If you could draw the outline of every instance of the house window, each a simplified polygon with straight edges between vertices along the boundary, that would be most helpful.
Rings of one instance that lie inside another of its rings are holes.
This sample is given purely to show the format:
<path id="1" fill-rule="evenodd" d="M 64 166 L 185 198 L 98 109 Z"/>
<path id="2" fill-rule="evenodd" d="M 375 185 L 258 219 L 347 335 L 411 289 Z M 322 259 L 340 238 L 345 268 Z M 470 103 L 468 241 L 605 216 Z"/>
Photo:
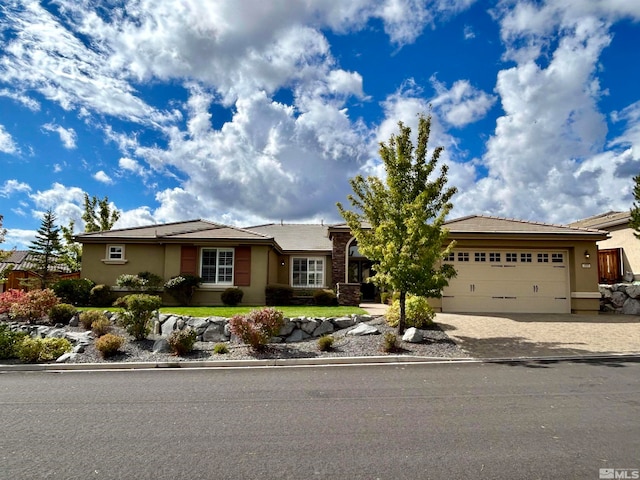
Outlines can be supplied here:
<path id="1" fill-rule="evenodd" d="M 562 253 L 552 253 L 551 258 L 552 263 L 563 263 L 564 260 L 563 255 Z"/>
<path id="2" fill-rule="evenodd" d="M 517 262 L 517 253 L 506 253 L 506 262 L 509 263 L 513 263 Z"/>
<path id="3" fill-rule="evenodd" d="M 450 253 L 442 259 L 446 262 L 454 262 L 455 260 L 455 253 L 451 252 Z"/>
<path id="4" fill-rule="evenodd" d="M 532 261 L 532 254 L 530 253 L 521 253 L 520 256 L 520 261 L 523 263 L 531 263 Z"/>
<path id="5" fill-rule="evenodd" d="M 538 263 L 548 263 L 549 261 L 549 255 L 546 253 L 538 253 L 537 255 L 537 259 Z"/>
<path id="6" fill-rule="evenodd" d="M 124 246 L 120 245 L 109 245 L 107 249 L 107 260 L 124 260 Z"/>
<path id="7" fill-rule="evenodd" d="M 497 252 L 490 252 L 489 255 L 489 261 L 492 262 L 501 262 L 501 254 Z"/>
<path id="8" fill-rule="evenodd" d="M 475 252 L 475 262 L 485 262 L 486 260 L 486 254 L 483 252 Z"/>
<path id="9" fill-rule="evenodd" d="M 292 285 L 295 287 L 320 287 L 324 285 L 324 259 L 322 258 L 310 257 L 312 258 L 292 258 Z"/>
<path id="10" fill-rule="evenodd" d="M 467 252 L 458 252 L 458 262 L 469 262 L 469 253 Z"/>
<path id="11" fill-rule="evenodd" d="M 207 248 L 202 249 L 200 275 L 202 279 L 203 283 L 229 285 L 233 285 L 233 273 L 234 253 L 234 249 L 222 249 L 224 248 L 212 249 Z"/>

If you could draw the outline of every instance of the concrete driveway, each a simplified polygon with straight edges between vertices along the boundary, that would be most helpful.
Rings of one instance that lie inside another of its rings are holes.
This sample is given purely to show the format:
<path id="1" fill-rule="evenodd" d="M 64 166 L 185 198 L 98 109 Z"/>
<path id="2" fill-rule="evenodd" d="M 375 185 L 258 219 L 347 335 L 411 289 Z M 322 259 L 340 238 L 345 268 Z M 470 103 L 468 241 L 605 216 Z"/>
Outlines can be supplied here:
<path id="1" fill-rule="evenodd" d="M 503 358 L 590 355 L 618 353 L 640 353 L 640 317 L 634 316 L 609 314 L 593 315 L 558 314 L 464 314 L 438 313 L 435 320 L 447 334 L 473 358 Z"/>

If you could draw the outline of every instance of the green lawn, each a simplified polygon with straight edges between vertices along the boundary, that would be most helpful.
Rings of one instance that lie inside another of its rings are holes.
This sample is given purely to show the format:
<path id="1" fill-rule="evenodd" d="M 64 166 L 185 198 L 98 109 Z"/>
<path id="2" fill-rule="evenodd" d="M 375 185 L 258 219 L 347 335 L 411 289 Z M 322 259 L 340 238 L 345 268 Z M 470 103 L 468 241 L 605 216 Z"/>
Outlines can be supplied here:
<path id="1" fill-rule="evenodd" d="M 343 316 L 351 314 L 366 314 L 367 312 L 359 307 L 333 306 L 277 306 L 276 309 L 283 311 L 285 317 L 296 317 L 300 316 L 317 317 L 334 317 Z M 223 306 L 201 307 L 161 307 L 160 313 L 168 313 L 186 316 L 199 317 L 219 316 L 220 317 L 230 317 L 236 314 L 243 314 L 255 309 L 262 308 L 257 306 L 247 306 L 229 307 Z M 93 310 L 97 309 L 102 310 L 120 311 L 120 309 L 115 307 L 110 308 L 80 307 L 79 310 Z"/>

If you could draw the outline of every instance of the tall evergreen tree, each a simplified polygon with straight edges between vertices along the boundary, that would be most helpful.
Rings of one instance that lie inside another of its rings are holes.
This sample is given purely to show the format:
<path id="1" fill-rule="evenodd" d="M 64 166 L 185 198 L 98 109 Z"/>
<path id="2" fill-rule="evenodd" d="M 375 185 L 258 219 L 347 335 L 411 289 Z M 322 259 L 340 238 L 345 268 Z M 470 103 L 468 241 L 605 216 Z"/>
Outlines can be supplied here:
<path id="1" fill-rule="evenodd" d="M 634 234 L 636 238 L 640 238 L 640 174 L 633 177 L 634 183 L 633 194 L 634 198 L 634 202 L 632 207 L 630 210 L 630 220 L 629 225 L 635 230 Z"/>
<path id="2" fill-rule="evenodd" d="M 56 265 L 59 265 L 59 259 L 62 248 L 60 237 L 60 230 L 55 224 L 56 218 L 53 212 L 49 209 L 44 215 L 42 221 L 41 226 L 37 231 L 34 242 L 33 240 L 29 249 L 34 261 L 36 271 L 40 276 L 40 282 L 41 288 L 45 288 L 51 284 L 56 274 Z"/>
<path id="3" fill-rule="evenodd" d="M 90 198 L 85 192 L 84 199 L 84 212 L 81 219 L 85 222 L 85 232 L 93 232 L 110 230 L 120 217 L 120 211 L 115 208 L 111 209 L 107 195 L 103 199 L 99 199 L 95 196 Z"/>
<path id="4" fill-rule="evenodd" d="M 446 188 L 448 166 L 442 165 L 439 176 L 430 180 L 444 147 L 437 147 L 427 160 L 427 150 L 432 117 L 419 116 L 417 143 L 415 150 L 410 137 L 411 129 L 400 122 L 398 135 L 392 135 L 386 143 L 381 143 L 379 152 L 386 172 L 386 182 L 375 176 L 366 177 L 356 176 L 350 181 L 354 194 L 347 197 L 356 211 L 346 211 L 339 202 L 338 208 L 356 238 L 360 252 L 372 261 L 376 273 L 371 279 L 376 285 L 392 289 L 400 294 L 400 318 L 397 329 L 400 334 L 404 333 L 406 318 L 406 295 L 411 294 L 430 297 L 440 297 L 443 288 L 456 273 L 452 265 L 443 263 L 443 259 L 453 249 L 453 242 L 447 243 L 448 231 L 442 226 L 447 214 L 452 207 L 451 198 L 456 192 L 456 187 Z"/>

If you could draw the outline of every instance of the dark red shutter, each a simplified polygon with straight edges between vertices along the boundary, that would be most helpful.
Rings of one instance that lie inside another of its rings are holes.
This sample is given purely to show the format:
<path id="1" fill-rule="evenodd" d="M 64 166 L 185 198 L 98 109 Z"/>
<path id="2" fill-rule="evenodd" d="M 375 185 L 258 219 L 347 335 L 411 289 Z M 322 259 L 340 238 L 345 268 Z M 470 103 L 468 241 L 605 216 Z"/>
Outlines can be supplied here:
<path id="1" fill-rule="evenodd" d="M 234 285 L 239 286 L 250 286 L 251 282 L 251 247 L 247 246 L 235 247 L 234 270 Z"/>
<path id="2" fill-rule="evenodd" d="M 181 257 L 180 272 L 181 274 L 198 276 L 197 269 L 197 247 L 193 246 L 181 246 Z"/>

